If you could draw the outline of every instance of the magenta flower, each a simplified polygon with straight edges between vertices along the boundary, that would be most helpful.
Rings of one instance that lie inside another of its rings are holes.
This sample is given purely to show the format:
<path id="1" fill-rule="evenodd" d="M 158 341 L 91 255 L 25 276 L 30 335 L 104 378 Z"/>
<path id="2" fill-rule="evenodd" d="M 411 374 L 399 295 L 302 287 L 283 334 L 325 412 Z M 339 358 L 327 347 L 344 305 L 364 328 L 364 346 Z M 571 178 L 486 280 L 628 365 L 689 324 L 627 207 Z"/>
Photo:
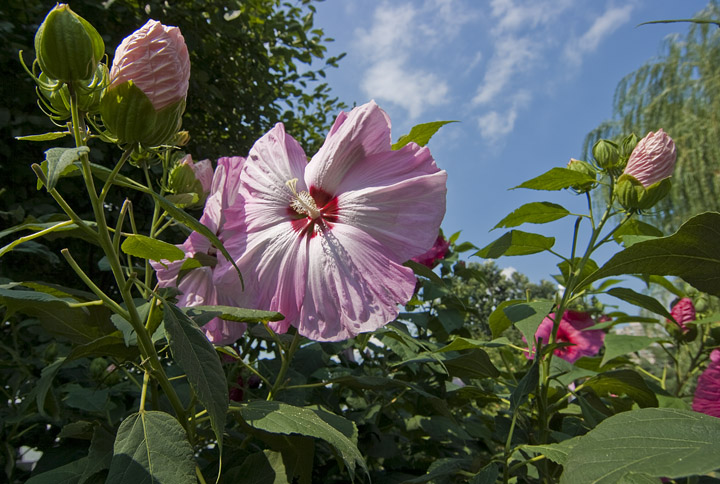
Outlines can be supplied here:
<path id="1" fill-rule="evenodd" d="M 187 47 L 179 28 L 166 26 L 155 20 L 149 20 L 145 25 L 123 40 L 116 50 L 110 74 L 110 89 L 131 80 L 149 99 L 157 111 L 178 101 L 185 99 L 188 91 L 190 72 L 190 62 Z"/>
<path id="2" fill-rule="evenodd" d="M 641 183 L 646 188 L 661 180 L 671 176 L 676 162 L 676 148 L 672 139 L 661 129 L 654 133 L 650 132 L 637 144 L 632 153 L 624 170 L 624 174 L 631 175 Z"/>
<path id="3" fill-rule="evenodd" d="M 698 379 L 693 401 L 692 405 L 692 409 L 697 412 L 720 418 L 720 350 L 716 349 L 710 353 L 710 362 L 708 366 Z"/>
<path id="4" fill-rule="evenodd" d="M 567 310 L 560 321 L 556 339 L 557 343 L 571 343 L 571 345 L 558 348 L 553 351 L 555 355 L 572 363 L 584 356 L 593 356 L 598 353 L 603 344 L 605 333 L 601 330 L 584 330 L 595 324 L 589 313 Z M 543 345 L 547 345 L 552 334 L 554 313 L 551 313 L 540 325 L 535 334 L 535 340 L 541 340 Z M 527 354 L 528 358 L 533 358 L 535 348 L 533 343 L 533 351 Z"/>
<path id="5" fill-rule="evenodd" d="M 373 101 L 338 116 L 325 142 L 309 163 L 300 145 L 286 133 L 280 123 L 254 144 L 241 175 L 240 194 L 244 198 L 243 215 L 231 225 L 245 235 L 236 242 L 243 254 L 236 260 L 246 281 L 243 305 L 282 312 L 286 319 L 272 324 L 276 331 L 285 332 L 291 324 L 304 336 L 319 341 L 337 341 L 382 327 L 398 315 L 398 303 L 406 303 L 412 296 L 416 281 L 412 270 L 401 264 L 430 249 L 436 239 L 445 210 L 446 173 L 438 169 L 428 149 L 411 143 L 396 152 L 391 149 L 390 120 Z"/>
<path id="6" fill-rule="evenodd" d="M 217 257 L 218 252 L 208 239 L 194 231 L 180 247 L 186 254 L 186 258 L 175 262 L 152 263 L 158 279 L 160 287 L 176 287 L 182 292 L 177 306 L 186 307 L 201 305 L 226 305 L 237 306 L 236 302 L 241 299 L 241 287 L 234 269 L 228 271 L 226 266 L 233 267 L 223 256 Z M 229 241 L 239 235 L 227 228 L 228 217 L 233 215 L 233 211 L 229 209 L 239 201 L 238 196 L 239 177 L 245 159 L 241 157 L 220 158 L 212 180 L 212 184 L 200 222 L 214 232 L 227 248 L 231 246 Z M 232 343 L 242 335 L 245 329 L 245 324 L 215 318 L 202 327 L 211 342 L 220 345 Z M 204 265 L 192 269 L 178 281 L 179 272 L 186 260 L 194 258 Z M 234 279 L 227 276 L 234 272 Z"/>
<path id="7" fill-rule="evenodd" d="M 685 323 L 697 320 L 696 319 L 696 312 L 692 300 L 689 298 L 682 298 L 671 308 L 671 314 L 676 322 L 683 332 L 687 332 L 689 330 L 685 324 Z"/>
<path id="8" fill-rule="evenodd" d="M 440 234 L 437 238 L 433 246 L 425 253 L 412 258 L 413 261 L 431 268 L 435 267 L 446 255 L 450 245 L 448 241 Z"/>

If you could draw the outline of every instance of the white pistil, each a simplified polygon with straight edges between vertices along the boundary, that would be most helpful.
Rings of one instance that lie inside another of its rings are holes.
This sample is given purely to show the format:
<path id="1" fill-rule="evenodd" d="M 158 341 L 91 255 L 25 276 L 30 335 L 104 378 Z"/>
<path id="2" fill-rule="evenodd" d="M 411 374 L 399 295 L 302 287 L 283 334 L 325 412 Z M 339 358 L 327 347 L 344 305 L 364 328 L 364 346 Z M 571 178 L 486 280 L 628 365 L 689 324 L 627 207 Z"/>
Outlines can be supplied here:
<path id="1" fill-rule="evenodd" d="M 309 217 L 314 220 L 319 217 L 321 213 L 316 204 L 312 196 L 306 191 L 297 192 L 296 188 L 297 178 L 286 181 L 286 185 L 290 188 L 294 197 L 290 205 L 298 213 Z"/>

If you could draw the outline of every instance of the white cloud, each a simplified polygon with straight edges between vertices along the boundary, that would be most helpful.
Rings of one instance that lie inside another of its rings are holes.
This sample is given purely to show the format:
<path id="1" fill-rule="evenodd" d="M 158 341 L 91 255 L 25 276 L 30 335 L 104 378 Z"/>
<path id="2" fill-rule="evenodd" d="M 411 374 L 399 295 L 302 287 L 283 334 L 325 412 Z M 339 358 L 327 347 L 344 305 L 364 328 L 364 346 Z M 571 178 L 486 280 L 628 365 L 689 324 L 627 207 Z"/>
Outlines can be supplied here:
<path id="1" fill-rule="evenodd" d="M 495 44 L 495 52 L 487 66 L 483 82 L 480 86 L 476 95 L 473 99 L 474 104 L 484 104 L 490 102 L 506 88 L 515 76 L 531 67 L 535 49 L 531 40 L 527 38 L 506 37 L 498 40 Z"/>
<path id="2" fill-rule="evenodd" d="M 446 103 L 449 89 L 447 83 L 439 79 L 435 74 L 419 70 L 414 70 L 404 67 L 393 61 L 381 61 L 374 64 L 367 70 L 364 78 L 361 83 L 361 88 L 371 97 L 377 100 L 388 101 L 398 105 L 406 109 L 411 120 L 418 118 L 427 106 L 436 106 Z"/>
<path id="3" fill-rule="evenodd" d="M 480 132 L 482 138 L 492 144 L 496 144 L 513 131 L 518 114 L 520 110 L 526 107 L 531 98 L 530 94 L 526 91 L 519 91 L 513 98 L 510 106 L 502 111 L 494 110 L 483 115 L 478 118 L 478 125 Z"/>
<path id="4" fill-rule="evenodd" d="M 581 63 L 583 54 L 589 53 L 595 51 L 601 42 L 629 20 L 633 9 L 633 5 L 626 5 L 622 7 L 615 7 L 609 8 L 606 12 L 596 19 L 589 29 L 578 39 L 574 39 L 568 43 L 565 49 L 565 55 L 567 59 L 575 64 Z"/>

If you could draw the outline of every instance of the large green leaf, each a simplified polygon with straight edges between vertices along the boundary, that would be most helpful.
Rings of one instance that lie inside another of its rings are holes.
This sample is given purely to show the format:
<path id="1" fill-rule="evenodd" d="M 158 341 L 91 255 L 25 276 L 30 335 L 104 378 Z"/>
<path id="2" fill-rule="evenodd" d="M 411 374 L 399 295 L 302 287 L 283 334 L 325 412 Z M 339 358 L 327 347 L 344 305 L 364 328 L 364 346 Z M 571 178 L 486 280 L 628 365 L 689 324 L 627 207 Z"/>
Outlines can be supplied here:
<path id="1" fill-rule="evenodd" d="M 605 350 L 601 367 L 614 358 L 636 352 L 646 348 L 655 343 L 663 340 L 656 338 L 646 336 L 634 335 L 628 335 L 612 333 L 608 333 L 605 337 L 604 342 Z"/>
<path id="2" fill-rule="evenodd" d="M 414 142 L 420 146 L 425 146 L 436 132 L 443 126 L 447 124 L 456 122 L 458 121 L 436 121 L 434 122 L 425 123 L 414 126 L 411 130 L 409 134 L 401 136 L 396 143 L 392 145 L 392 150 L 399 150 L 410 142 Z"/>
<path id="3" fill-rule="evenodd" d="M 35 475 L 27 480 L 25 484 L 80 484 L 83 472 L 88 463 L 88 458 L 84 457 L 80 459 L 42 473 Z"/>
<path id="4" fill-rule="evenodd" d="M 474 255 L 485 258 L 494 259 L 503 256 L 514 256 L 534 254 L 552 248 L 555 242 L 555 237 L 546 237 L 538 234 L 525 232 L 517 230 L 511 230 L 496 240 L 474 254 Z"/>
<path id="5" fill-rule="evenodd" d="M 229 399 L 226 378 L 216 351 L 200 328 L 178 307 L 168 302 L 163 302 L 164 312 L 164 324 L 167 338 L 173 358 L 186 374 L 188 382 L 194 390 L 200 403 L 207 409 L 211 424 L 221 450 Z"/>
<path id="6" fill-rule="evenodd" d="M 690 219 L 680 227 L 676 233 L 667 237 L 657 238 L 636 243 L 613 256 L 607 263 L 583 282 L 585 284 L 605 277 L 624 274 L 669 275 L 680 277 L 701 291 L 720 296 L 720 213 L 706 212 Z"/>
<path id="7" fill-rule="evenodd" d="M 530 303 L 522 303 L 509 306 L 503 309 L 504 312 L 510 321 L 521 331 L 529 345 L 532 346 L 535 339 L 534 336 L 540 324 L 548 316 L 554 305 L 552 301 L 538 301 Z M 547 345 L 547 342 L 542 343 Z"/>
<path id="8" fill-rule="evenodd" d="M 464 352 L 457 356 L 444 359 L 443 362 L 449 373 L 452 377 L 467 378 L 475 378 L 477 379 L 489 377 L 494 378 L 501 374 L 494 365 L 486 352 L 478 347 Z"/>
<path id="9" fill-rule="evenodd" d="M 488 319 L 488 323 L 492 334 L 493 340 L 497 338 L 506 330 L 512 326 L 512 321 L 507 316 L 504 311 L 504 308 L 516 304 L 525 302 L 523 300 L 508 300 L 500 303 L 490 315 Z"/>
<path id="10" fill-rule="evenodd" d="M 595 182 L 595 178 L 587 174 L 565 168 L 555 167 L 547 172 L 530 180 L 524 182 L 515 188 L 525 188 L 537 190 L 546 190 L 553 191 L 571 187 L 577 185 L 581 185 Z"/>
<path id="11" fill-rule="evenodd" d="M 656 477 L 676 478 L 685 476 L 706 474 L 720 468 L 720 419 L 687 410 L 649 408 L 624 412 L 608 418 L 584 436 L 574 439 L 578 443 L 570 450 L 560 482 L 564 484 L 586 483 L 611 484 L 621 481 L 627 473 L 645 474 Z"/>
<path id="12" fill-rule="evenodd" d="M 185 256 L 185 252 L 176 246 L 160 240 L 151 238 L 143 235 L 131 234 L 126 237 L 121 246 L 122 251 L 127 254 L 136 257 L 157 261 L 165 260 L 172 261 L 182 260 Z"/>
<path id="13" fill-rule="evenodd" d="M 638 293 L 631 289 L 627 288 L 616 288 L 618 287 L 607 290 L 607 294 L 639 307 L 660 315 L 670 320 L 674 320 L 670 313 L 666 310 L 664 306 L 653 297 Z"/>
<path id="14" fill-rule="evenodd" d="M 604 372 L 592 377 L 582 385 L 591 388 L 599 395 L 610 394 L 625 394 L 636 402 L 641 407 L 655 407 L 659 405 L 655 393 L 651 391 L 641 376 L 633 370 L 625 369 Z"/>
<path id="15" fill-rule="evenodd" d="M 90 149 L 84 146 L 73 148 L 51 148 L 45 152 L 47 164 L 47 191 L 51 190 L 56 187 L 57 182 L 60 178 L 68 173 L 68 168 L 75 169 L 73 165 L 83 154 L 89 153 Z"/>
<path id="16" fill-rule="evenodd" d="M 150 484 L 161 483 L 184 484 L 196 484 L 195 467 L 193 452 L 183 428 L 170 414 L 157 411 L 144 411 L 130 415 L 124 420 L 118 430 L 114 445 L 114 452 L 106 484 Z"/>
<path id="17" fill-rule="evenodd" d="M 510 411 L 512 412 L 516 411 L 519 407 L 527 401 L 528 397 L 537 387 L 539 380 L 539 359 L 536 358 L 526 373 L 521 379 L 513 390 L 510 397 Z"/>
<path id="18" fill-rule="evenodd" d="M 318 415 L 317 411 L 312 409 L 293 406 L 280 402 L 270 401 L 255 401 L 232 408 L 239 412 L 243 420 L 251 427 L 271 433 L 286 435 L 297 434 L 322 439 L 332 445 L 341 455 L 352 477 L 357 463 L 367 472 L 367 468 L 362 455 L 357 448 L 357 440 L 349 438 L 340 430 Z M 334 416 L 337 420 L 342 417 Z"/>
<path id="19" fill-rule="evenodd" d="M 269 450 L 264 451 L 249 455 L 239 467 L 231 468 L 223 473 L 221 483 L 246 484 L 287 484 L 288 480 L 287 471 L 283 461 L 282 453 Z"/>
<path id="20" fill-rule="evenodd" d="M 560 219 L 570 214 L 569 211 L 560 205 L 548 202 L 532 202 L 523 205 L 511 213 L 499 222 L 493 229 L 505 227 L 514 227 L 526 223 L 542 224 Z"/>
<path id="21" fill-rule="evenodd" d="M 624 224 L 613 233 L 613 237 L 617 243 L 622 243 L 625 236 L 637 236 L 660 237 L 664 236 L 663 232 L 652 225 L 634 218 L 632 218 Z"/>

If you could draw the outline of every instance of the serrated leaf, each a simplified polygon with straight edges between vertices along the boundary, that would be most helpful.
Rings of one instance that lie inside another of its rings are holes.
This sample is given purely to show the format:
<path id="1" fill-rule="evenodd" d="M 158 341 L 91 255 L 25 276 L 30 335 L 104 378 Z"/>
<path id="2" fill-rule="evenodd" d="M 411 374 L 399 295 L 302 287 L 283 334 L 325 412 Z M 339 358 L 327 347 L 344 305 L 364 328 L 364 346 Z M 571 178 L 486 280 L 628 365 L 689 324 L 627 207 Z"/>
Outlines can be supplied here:
<path id="1" fill-rule="evenodd" d="M 620 288 L 616 287 L 606 291 L 606 293 L 612 296 L 639 307 L 660 315 L 674 322 L 674 319 L 661 303 L 654 298 L 637 292 L 628 288 Z"/>
<path id="2" fill-rule="evenodd" d="M 31 141 L 35 142 L 44 141 L 49 141 L 61 138 L 70 135 L 71 133 L 67 131 L 62 132 L 50 132 L 42 134 L 31 135 L 21 136 L 15 137 L 16 140 L 23 141 Z"/>
<path id="3" fill-rule="evenodd" d="M 592 388 L 598 395 L 611 394 L 625 394 L 636 402 L 641 408 L 650 407 L 656 407 L 658 403 L 656 396 L 649 388 L 641 376 L 632 370 L 626 369 L 613 370 L 598 374 L 588 379 L 583 385 L 586 388 Z"/>
<path id="4" fill-rule="evenodd" d="M 504 312 L 508 318 L 521 332 L 525 337 L 529 345 L 532 346 L 535 339 L 535 334 L 537 329 L 544 319 L 548 316 L 554 305 L 552 301 L 538 301 L 530 303 L 522 303 L 509 306 L 503 309 Z"/>
<path id="5" fill-rule="evenodd" d="M 691 218 L 680 227 L 676 233 L 670 236 L 639 242 L 614 255 L 607 263 L 583 282 L 585 284 L 605 277 L 626 274 L 639 274 L 669 276 L 678 276 L 699 290 L 720 297 L 720 213 L 707 212 Z"/>
<path id="6" fill-rule="evenodd" d="M 106 484 L 123 484 L 127 483 L 140 484 L 170 483 L 175 484 L 196 484 L 195 465 L 193 450 L 188 441 L 185 431 L 175 418 L 166 413 L 157 411 L 145 411 L 128 416 L 120 425 L 115 441 L 112 461 Z"/>
<path id="7" fill-rule="evenodd" d="M 68 172 L 67 170 L 84 154 L 89 153 L 90 149 L 86 145 L 74 148 L 51 148 L 45 152 L 47 164 L 47 191 L 52 190 L 56 185 L 58 180 Z"/>
<path id="8" fill-rule="evenodd" d="M 688 410 L 649 408 L 625 412 L 609 417 L 580 439 L 569 453 L 560 484 L 572 484 L 582 482 L 592 482 L 598 484 L 613 484 L 621 481 L 624 475 L 631 472 L 657 477 L 675 478 L 709 473 L 717 469 L 720 461 L 720 419 Z"/>
<path id="9" fill-rule="evenodd" d="M 221 450 L 229 399 L 226 378 L 218 356 L 213 346 L 202 331 L 183 311 L 173 304 L 163 301 L 165 331 L 174 361 L 181 367 L 186 374 L 189 383 L 195 392 L 200 403 L 206 408 L 220 448 Z"/>
<path id="10" fill-rule="evenodd" d="M 185 252 L 174 245 L 168 243 L 160 240 L 136 234 L 131 234 L 126 237 L 121 246 L 122 251 L 127 254 L 136 257 L 157 261 L 165 260 L 170 261 L 182 260 L 185 256 Z"/>
<path id="11" fill-rule="evenodd" d="M 626 335 L 613 333 L 608 333 L 605 337 L 604 342 L 605 352 L 601 363 L 601 367 L 616 357 L 625 355 L 639 351 L 648 347 L 654 343 L 662 341 L 660 338 L 656 338 L 645 336 Z"/>
<path id="12" fill-rule="evenodd" d="M 493 229 L 514 227 L 526 223 L 542 224 L 560 219 L 570 214 L 569 211 L 560 205 L 548 202 L 532 202 L 523 205 L 511 213 L 499 222 Z"/>
<path id="13" fill-rule="evenodd" d="M 312 409 L 293 406 L 281 402 L 271 401 L 254 401 L 237 407 L 232 407 L 238 411 L 245 422 L 252 427 L 271 433 L 284 435 L 297 434 L 324 440 L 334 447 L 340 453 L 353 479 L 356 464 L 360 465 L 364 470 L 368 472 L 363 456 L 359 451 L 356 444 L 340 431 L 318 416 Z"/>
<path id="14" fill-rule="evenodd" d="M 392 150 L 399 150 L 410 142 L 414 142 L 420 146 L 425 146 L 436 132 L 443 126 L 447 124 L 456 122 L 458 121 L 437 121 L 417 125 L 412 128 L 409 134 L 401 136 L 396 143 L 392 144 Z"/>
<path id="15" fill-rule="evenodd" d="M 517 230 L 511 230 L 473 255 L 488 259 L 495 259 L 504 256 L 514 256 L 534 254 L 552 248 L 555 242 L 555 237 L 546 237 L 539 234 L 525 232 Z"/>
<path id="16" fill-rule="evenodd" d="M 524 188 L 538 190 L 544 190 L 553 191 L 568 188 L 577 185 L 581 185 L 596 182 L 595 178 L 587 174 L 565 168 L 555 167 L 547 172 L 530 180 L 524 182 L 515 188 Z"/>

